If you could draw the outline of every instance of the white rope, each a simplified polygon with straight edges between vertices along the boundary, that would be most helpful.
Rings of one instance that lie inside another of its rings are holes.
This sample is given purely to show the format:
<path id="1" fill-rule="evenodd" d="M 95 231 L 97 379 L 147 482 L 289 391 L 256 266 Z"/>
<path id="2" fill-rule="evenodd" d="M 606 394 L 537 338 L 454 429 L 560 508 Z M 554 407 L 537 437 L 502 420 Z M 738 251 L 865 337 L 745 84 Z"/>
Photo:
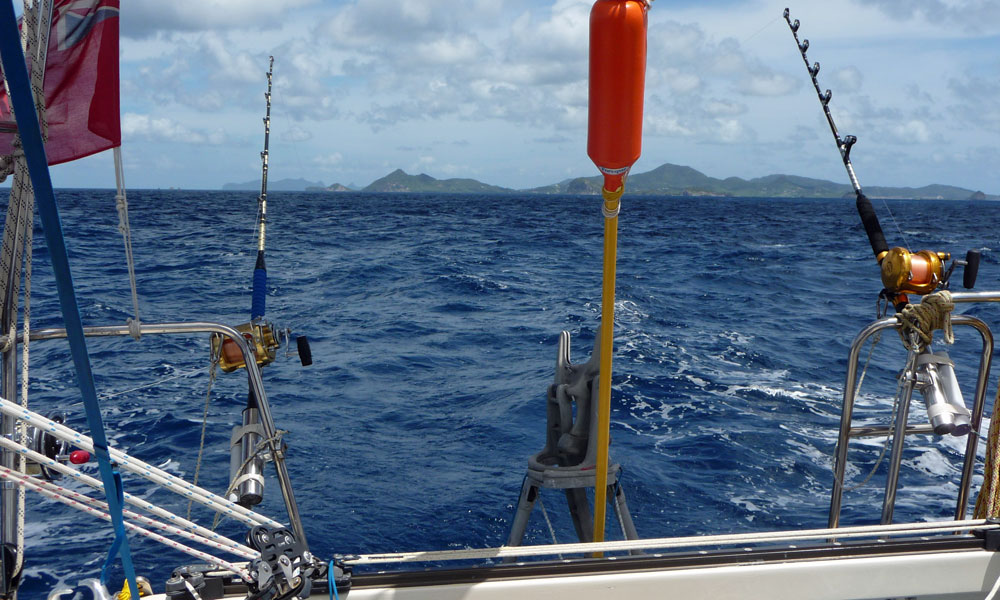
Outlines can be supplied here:
<path id="1" fill-rule="evenodd" d="M 241 550 L 233 549 L 223 544 L 218 543 L 184 529 L 139 514 L 123 508 L 123 515 L 144 525 L 157 528 L 168 533 L 182 537 L 191 541 L 235 554 L 242 558 L 251 560 L 258 557 L 258 553 L 248 548 Z M 5 467 L 0 467 L 0 477 L 6 477 L 16 481 L 31 481 L 32 486 L 21 486 L 26 487 L 35 486 L 39 489 L 57 493 L 106 512 L 109 508 L 105 501 L 82 494 L 42 479 L 34 479 L 27 475 L 18 473 Z"/>
<path id="2" fill-rule="evenodd" d="M 172 525 L 205 538 L 213 544 L 218 544 L 219 548 L 246 558 L 247 553 L 255 557 L 254 551 L 248 547 L 216 533 L 195 523 L 174 514 L 143 499 L 128 493 L 124 491 L 123 498 L 126 503 L 148 512 L 160 518 L 165 519 Z M 47 468 L 58 472 L 88 486 L 103 492 L 104 488 L 103 483 L 99 480 L 84 474 L 79 471 L 36 452 L 19 443 L 0 437 L 0 447 L 10 450 Z"/>
<path id="3" fill-rule="evenodd" d="M 196 589 L 186 577 L 183 582 L 188 591 L 195 600 L 202 600 L 202 598 Z"/>
<path id="4" fill-rule="evenodd" d="M 118 228 L 123 237 L 133 307 L 134 317 L 127 320 L 131 337 L 138 341 L 141 336 L 141 326 L 134 263 L 128 214 L 128 206 L 124 180 L 121 147 L 117 146 L 113 150 L 117 192 L 115 198 L 119 222 Z"/>
<path id="5" fill-rule="evenodd" d="M 542 501 L 540 494 L 539 493 L 538 499 L 538 503 L 552 539 L 552 544 L 558 544 L 555 530 Z M 559 553 L 558 558 L 562 559 L 563 557 Z"/>
<path id="6" fill-rule="evenodd" d="M 25 234 L 24 267 L 24 296 L 21 389 L 20 405 L 26 410 L 28 406 L 29 377 L 30 353 L 29 355 L 31 293 L 34 207 L 32 201 L 31 211 L 32 217 L 28 222 Z M 25 488 L 19 485 L 17 498 L 16 547 L 20 549 L 24 548 L 25 508 Z M 24 443 L 27 439 L 27 425 L 22 421 L 18 421 L 16 429 L 16 439 Z M 22 474 L 26 473 L 26 461 L 22 454 L 17 460 L 17 471 Z M 23 551 L 19 549 L 15 563 L 15 573 L 19 572 L 23 564 Z"/>
<path id="7" fill-rule="evenodd" d="M 540 556 L 558 554 L 570 554 L 678 548 L 704 546 L 752 544 L 767 542 L 798 541 L 815 539 L 873 537 L 891 535 L 923 535 L 931 533 L 951 533 L 957 530 L 985 530 L 1000 529 L 1000 525 L 989 524 L 984 520 L 964 520 L 905 524 L 881 525 L 809 530 L 717 535 L 569 544 L 530 546 L 504 546 L 495 548 L 464 550 L 411 552 L 363 555 L 343 562 L 350 565 L 414 562 L 464 560 L 478 560 L 494 558 Z"/>
<path id="8" fill-rule="evenodd" d="M 552 539 L 553 544 L 558 544 L 557 536 L 552 523 L 545 508 L 540 495 L 539 495 L 538 499 L 538 503 Z"/>
<path id="9" fill-rule="evenodd" d="M 606 205 L 607 204 L 602 203 L 602 213 L 605 218 L 608 219 L 614 218 L 618 216 L 620 212 L 621 206 L 620 199 L 619 201 L 613 210 L 609 210 Z"/>
<path id="10" fill-rule="evenodd" d="M 25 0 L 24 5 L 21 42 L 26 55 L 31 51 L 31 86 L 43 141 L 47 140 L 48 128 L 44 87 L 45 68 L 52 11 L 52 2 Z M 24 262 L 25 292 L 24 309 L 24 342 L 22 347 L 21 404 L 26 410 L 28 405 L 30 312 L 34 208 L 34 194 L 29 185 L 29 190 L 19 202 L 21 208 L 16 222 L 18 229 L 16 238 L 18 243 L 17 264 L 19 269 L 22 254 Z M 23 555 L 25 520 L 25 492 L 23 486 L 18 488 L 16 503 L 16 540 L 14 573 L 19 573 L 23 565 Z M 15 289 L 15 299 L 10 320 L 12 333 L 10 340 L 11 345 L 15 344 L 14 331 L 16 331 L 17 315 Z M 25 441 L 27 437 L 27 426 L 21 421 L 15 431 L 16 439 Z M 16 464 L 18 472 L 22 474 L 26 473 L 26 463 L 23 457 L 19 457 Z M 17 161 L 24 165 L 24 160 Z"/>
<path id="11" fill-rule="evenodd" d="M 12 480 L 18 485 L 40 493 L 47 497 L 107 521 L 111 521 L 110 515 L 96 507 L 107 508 L 106 503 L 60 487 L 41 480 L 35 481 L 28 476 L 24 476 L 4 467 L 0 467 L 0 478 Z M 125 528 L 194 557 L 235 573 L 248 582 L 253 581 L 248 572 L 229 562 L 220 559 L 209 554 L 189 547 L 161 535 L 129 522 L 124 522 Z"/>
<path id="12" fill-rule="evenodd" d="M 108 451 L 112 460 L 116 461 L 122 470 L 129 471 L 156 483 L 173 492 L 188 498 L 250 526 L 261 524 L 273 527 L 282 527 L 280 523 L 251 511 L 228 500 L 115 449 L 109 447 Z M 36 413 L 22 408 L 0 397 L 0 412 L 24 420 L 35 427 L 91 453 L 95 452 L 92 439 Z"/>

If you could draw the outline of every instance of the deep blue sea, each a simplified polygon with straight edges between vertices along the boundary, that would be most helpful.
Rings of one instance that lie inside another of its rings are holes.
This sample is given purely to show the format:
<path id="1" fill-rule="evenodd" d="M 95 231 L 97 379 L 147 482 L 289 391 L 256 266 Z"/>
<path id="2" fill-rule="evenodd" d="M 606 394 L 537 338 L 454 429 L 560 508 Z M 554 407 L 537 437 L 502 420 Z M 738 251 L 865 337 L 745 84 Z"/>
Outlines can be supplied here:
<path id="1" fill-rule="evenodd" d="M 278 428 L 287 429 L 288 464 L 313 551 L 317 555 L 498 546 L 505 542 L 528 458 L 544 445 L 545 391 L 553 377 L 558 333 L 572 332 L 574 363 L 587 360 L 598 324 L 603 221 L 597 197 L 271 193 L 268 208 L 268 318 L 311 339 L 314 364 L 304 369 L 293 356 L 265 368 L 264 378 Z M 623 483 L 638 531 L 646 537 L 825 526 L 832 482 L 831 468 L 849 343 L 875 315 L 879 273 L 851 200 L 665 198 L 625 196 L 620 221 L 612 416 L 613 457 L 626 468 Z M 132 191 L 129 197 L 143 323 L 205 319 L 235 325 L 249 320 L 256 195 L 248 192 Z M 193 477 L 208 384 L 209 340 L 204 336 L 91 339 L 89 345 L 112 445 L 180 476 Z M 85 325 L 123 324 L 132 310 L 123 250 L 111 191 L 59 191 L 58 198 Z M 22 598 L 43 598 L 54 585 L 97 575 L 112 535 L 110 525 L 29 494 L 27 562 Z M 984 250 L 977 290 L 999 287 L 1000 203 L 889 201 L 899 232 L 881 201 L 876 203 L 890 244 L 949 251 Z M 945 519 L 953 513 L 964 439 L 915 436 L 908 440 L 895 519 Z M 221 494 L 228 482 L 229 438 L 246 400 L 245 374 L 220 375 L 212 391 L 201 484 Z M 64 340 L 32 343 L 31 385 L 34 411 L 67 410 L 72 424 L 87 430 Z M 876 349 L 856 411 L 859 422 L 887 422 L 903 353 L 893 333 Z M 36 228 L 31 327 L 61 325 L 41 230 Z M 842 524 L 877 523 L 886 468 L 884 460 L 869 484 L 846 495 Z M 143 539 L 132 537 L 137 570 L 160 587 L 174 566 L 195 561 Z M 971 399 L 979 335 L 960 327 L 953 354 L 967 399 Z M 847 485 L 862 481 L 879 458 L 882 439 L 853 443 Z M 542 497 L 561 541 L 573 540 L 561 493 L 544 492 Z M 125 487 L 184 514 L 185 500 L 126 476 Z M 262 511 L 285 520 L 271 467 Z M 552 541 L 537 509 L 526 543 Z M 1000 308 L 961 306 L 995 323 Z M 223 520 L 220 529 L 242 539 L 242 527 Z M 194 517 L 210 524 L 212 513 L 195 508 Z M 926 419 L 917 395 L 912 420 Z"/>

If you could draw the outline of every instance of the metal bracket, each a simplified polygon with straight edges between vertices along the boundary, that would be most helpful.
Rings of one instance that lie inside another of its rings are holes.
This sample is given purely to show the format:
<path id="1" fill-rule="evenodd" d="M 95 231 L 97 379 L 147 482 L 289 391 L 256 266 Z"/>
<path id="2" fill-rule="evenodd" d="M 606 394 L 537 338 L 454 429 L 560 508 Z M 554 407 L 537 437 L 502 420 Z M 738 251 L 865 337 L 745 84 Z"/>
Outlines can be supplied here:
<path id="1" fill-rule="evenodd" d="M 995 552 L 1000 551 L 1000 529 L 993 529 L 985 530 L 977 529 L 973 532 L 976 537 L 982 538 L 984 541 L 984 550 Z M 993 517 L 986 520 L 986 525 L 1000 525 L 1000 518 Z"/>

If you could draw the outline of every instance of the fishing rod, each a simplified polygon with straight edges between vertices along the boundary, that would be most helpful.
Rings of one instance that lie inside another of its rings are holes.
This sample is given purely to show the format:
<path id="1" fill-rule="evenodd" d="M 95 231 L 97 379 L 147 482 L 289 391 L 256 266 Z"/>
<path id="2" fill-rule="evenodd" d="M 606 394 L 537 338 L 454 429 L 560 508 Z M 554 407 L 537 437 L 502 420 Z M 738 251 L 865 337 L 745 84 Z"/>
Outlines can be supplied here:
<path id="1" fill-rule="evenodd" d="M 283 337 L 287 345 L 292 336 L 290 329 L 277 329 L 273 323 L 265 320 L 267 285 L 267 275 L 265 259 L 267 213 L 267 190 L 272 86 L 274 57 L 270 56 L 267 74 L 266 111 L 264 118 L 264 146 L 260 154 L 262 163 L 261 189 L 258 197 L 257 232 L 257 255 L 253 271 L 250 321 L 234 328 L 247 340 L 254 353 L 254 361 L 261 367 L 274 362 Z M 229 500 L 247 508 L 257 505 L 263 500 L 264 484 L 264 462 L 273 460 L 277 466 L 279 458 L 280 437 L 268 437 L 262 422 L 262 407 L 252 386 L 248 394 L 246 407 L 242 413 L 242 424 L 235 426 L 230 445 L 230 487 L 225 493 Z M 241 350 L 233 340 L 215 334 L 212 339 L 212 355 L 223 372 L 231 372 L 247 366 Z M 299 335 L 296 340 L 301 365 L 306 366 L 313 363 L 307 337 Z M 296 538 L 305 544 L 305 538 L 298 516 L 289 512 Z M 283 494 L 292 494 L 285 477 L 279 472 Z"/>
<path id="2" fill-rule="evenodd" d="M 264 318 L 266 312 L 267 274 L 265 258 L 267 214 L 267 188 L 269 165 L 269 146 L 274 56 L 269 56 L 269 68 L 266 73 L 267 89 L 265 93 L 266 111 L 263 119 L 264 129 L 264 144 L 261 152 L 262 172 L 256 224 L 257 254 L 253 271 L 250 322 L 235 327 L 250 341 L 255 352 L 257 365 L 263 366 L 275 361 L 282 337 L 287 345 L 291 341 L 292 335 L 289 329 L 278 329 Z M 234 342 L 213 337 L 213 355 L 219 356 L 219 364 L 224 372 L 231 372 L 246 366 L 241 353 Z M 303 366 L 313 363 L 307 337 L 300 335 L 295 338 L 298 355 Z"/>
<path id="3" fill-rule="evenodd" d="M 266 104 L 266 114 L 263 120 L 265 133 L 263 150 L 261 154 L 262 166 L 261 191 L 258 200 L 258 251 L 253 274 L 251 321 L 262 319 L 265 313 L 266 285 L 267 278 L 265 260 L 267 193 L 268 161 L 270 125 L 272 78 L 274 59 L 272 55 L 269 59 L 269 69 L 267 73 L 267 90 L 265 94 Z"/>
<path id="4" fill-rule="evenodd" d="M 851 150 L 858 140 L 854 135 L 841 136 L 834 120 L 829 105 L 833 95 L 829 88 L 822 92 L 817 77 L 820 71 L 819 61 L 810 64 L 807 54 L 809 39 L 799 39 L 800 20 L 791 20 L 789 8 L 784 8 L 783 16 L 791 31 L 817 94 L 855 194 L 857 209 L 873 251 L 881 269 L 881 277 L 885 288 L 881 295 L 890 300 L 898 309 L 908 303 L 907 292 L 922 295 L 929 294 L 939 288 L 947 288 L 949 278 L 957 264 L 965 265 L 963 285 L 967 288 L 972 288 L 975 282 L 980 256 L 978 251 L 969 249 L 965 261 L 955 260 L 946 271 L 943 264 L 951 259 L 950 253 L 924 250 L 914 253 L 903 247 L 889 248 L 877 216 L 871 202 L 863 191 L 850 158 Z"/>

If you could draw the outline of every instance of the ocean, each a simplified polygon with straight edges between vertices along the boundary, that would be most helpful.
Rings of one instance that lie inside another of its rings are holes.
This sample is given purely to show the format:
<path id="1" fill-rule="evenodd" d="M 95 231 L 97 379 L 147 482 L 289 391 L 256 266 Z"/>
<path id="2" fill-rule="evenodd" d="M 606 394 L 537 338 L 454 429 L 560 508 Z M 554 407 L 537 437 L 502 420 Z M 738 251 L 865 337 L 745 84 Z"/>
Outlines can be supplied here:
<path id="1" fill-rule="evenodd" d="M 277 427 L 286 433 L 288 467 L 314 555 L 489 547 L 505 543 L 528 458 L 544 445 L 545 391 L 553 377 L 559 331 L 572 332 L 574 363 L 588 359 L 599 317 L 603 218 L 597 197 L 271 193 L 267 210 L 268 319 L 310 339 L 314 364 L 306 368 L 284 353 L 263 372 Z M 832 464 L 849 343 L 876 315 L 879 273 L 851 200 L 632 197 L 625 194 L 620 220 L 612 416 L 612 457 L 624 467 L 623 486 L 641 537 L 825 527 L 832 483 Z M 201 320 L 237 325 L 249 319 L 256 197 L 250 192 L 135 191 L 128 193 L 143 323 Z M 111 444 L 179 476 L 194 476 L 208 388 L 209 336 L 144 336 L 142 340 L 91 338 L 89 345 Z M 57 192 L 84 325 L 123 324 L 132 310 L 112 191 L 62 190 Z M 53 586 L 97 576 L 112 538 L 111 526 L 29 493 L 26 561 L 22 598 L 44 598 Z M 978 290 L 998 286 L 998 203 L 876 200 L 889 244 L 948 251 L 983 250 Z M 966 439 L 913 436 L 907 440 L 895 520 L 950 519 Z M 246 377 L 241 372 L 219 375 L 211 389 L 200 484 L 220 494 L 228 485 L 229 437 L 246 400 Z M 66 411 L 71 425 L 87 430 L 64 340 L 31 344 L 32 409 Z M 869 482 L 845 495 L 842 525 L 878 522 L 887 467 L 881 438 L 852 443 L 846 485 Z M 887 423 L 904 355 L 896 335 L 886 334 L 874 352 L 856 408 L 858 422 Z M 36 227 L 31 329 L 62 324 L 41 230 Z M 197 561 L 142 538 L 130 537 L 137 570 L 160 588 L 174 566 Z M 959 327 L 952 353 L 967 400 L 972 400 L 979 336 Z M 126 475 L 124 489 L 185 515 L 187 502 Z M 574 540 L 561 493 L 541 494 L 560 543 Z M 286 520 L 277 484 L 270 466 L 262 512 Z M 552 542 L 548 528 L 536 509 L 525 543 Z M 1000 307 L 961 305 L 958 310 L 996 322 Z M 223 519 L 218 529 L 237 539 L 246 534 L 240 525 Z M 910 419 L 927 419 L 917 394 Z M 212 512 L 196 507 L 191 516 L 211 524 Z M 116 565 L 111 579 L 120 586 L 123 572 Z"/>

